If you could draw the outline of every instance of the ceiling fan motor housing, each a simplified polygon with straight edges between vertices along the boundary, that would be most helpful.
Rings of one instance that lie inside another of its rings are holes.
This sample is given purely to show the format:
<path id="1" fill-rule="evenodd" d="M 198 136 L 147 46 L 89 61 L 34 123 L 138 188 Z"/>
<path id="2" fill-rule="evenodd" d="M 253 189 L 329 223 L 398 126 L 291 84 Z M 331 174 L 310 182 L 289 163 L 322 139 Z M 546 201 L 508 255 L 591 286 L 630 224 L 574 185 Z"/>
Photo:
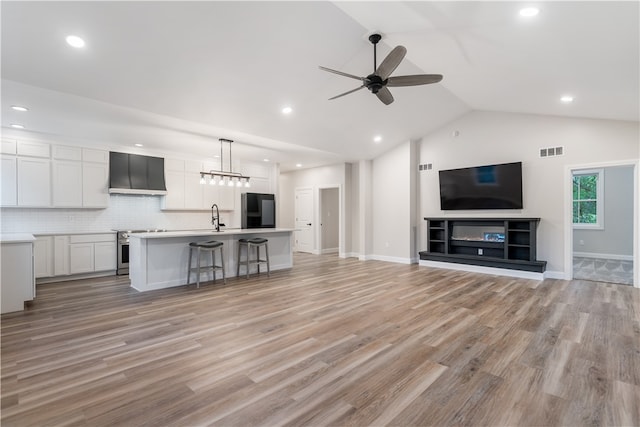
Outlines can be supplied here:
<path id="1" fill-rule="evenodd" d="M 388 80 L 383 80 L 378 76 L 374 74 L 370 74 L 372 75 L 367 76 L 365 80 L 365 84 L 368 89 L 373 93 L 376 94 L 380 89 L 386 85 L 387 81 Z"/>

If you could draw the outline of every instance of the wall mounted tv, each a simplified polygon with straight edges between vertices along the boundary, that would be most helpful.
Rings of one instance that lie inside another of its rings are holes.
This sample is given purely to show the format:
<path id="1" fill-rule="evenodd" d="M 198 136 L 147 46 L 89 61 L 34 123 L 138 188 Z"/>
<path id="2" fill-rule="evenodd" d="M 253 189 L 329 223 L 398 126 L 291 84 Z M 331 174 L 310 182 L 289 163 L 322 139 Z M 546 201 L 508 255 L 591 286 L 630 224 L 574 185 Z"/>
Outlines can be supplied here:
<path id="1" fill-rule="evenodd" d="M 522 190 L 522 166 L 521 162 L 490 165 L 439 171 L 441 210 L 466 210 L 489 209 L 522 209 L 523 205 Z"/>

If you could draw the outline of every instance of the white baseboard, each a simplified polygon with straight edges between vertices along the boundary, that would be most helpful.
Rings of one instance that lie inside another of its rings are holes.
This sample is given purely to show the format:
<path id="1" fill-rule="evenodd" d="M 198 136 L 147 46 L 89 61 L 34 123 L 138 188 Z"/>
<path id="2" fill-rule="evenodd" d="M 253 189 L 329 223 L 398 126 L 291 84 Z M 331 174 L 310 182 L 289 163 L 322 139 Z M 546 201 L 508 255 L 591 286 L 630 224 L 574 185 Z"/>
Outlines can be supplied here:
<path id="1" fill-rule="evenodd" d="M 418 265 L 427 267 L 440 268 L 454 270 L 487 274 L 521 278 L 537 280 L 543 281 L 545 277 L 543 273 L 507 269 L 461 264 L 424 260 L 420 260 Z"/>
<path id="2" fill-rule="evenodd" d="M 600 253 L 578 252 L 573 252 L 573 256 L 580 257 L 598 259 L 620 260 L 629 261 L 633 261 L 633 256 L 631 255 L 606 254 Z"/>
<path id="3" fill-rule="evenodd" d="M 406 264 L 410 264 L 414 263 L 412 258 L 394 257 L 390 256 L 376 255 L 369 255 L 367 259 L 397 263 Z"/>
<path id="4" fill-rule="evenodd" d="M 566 280 L 566 275 L 564 272 L 558 271 L 546 271 L 543 273 L 545 279 L 555 279 Z"/>
<path id="5" fill-rule="evenodd" d="M 343 253 L 339 253 L 339 257 L 342 258 L 359 258 L 359 254 L 355 252 L 341 252 Z"/>
<path id="6" fill-rule="evenodd" d="M 338 253 L 338 249 L 336 246 L 335 248 L 330 248 L 320 250 L 321 254 L 331 254 Z"/>

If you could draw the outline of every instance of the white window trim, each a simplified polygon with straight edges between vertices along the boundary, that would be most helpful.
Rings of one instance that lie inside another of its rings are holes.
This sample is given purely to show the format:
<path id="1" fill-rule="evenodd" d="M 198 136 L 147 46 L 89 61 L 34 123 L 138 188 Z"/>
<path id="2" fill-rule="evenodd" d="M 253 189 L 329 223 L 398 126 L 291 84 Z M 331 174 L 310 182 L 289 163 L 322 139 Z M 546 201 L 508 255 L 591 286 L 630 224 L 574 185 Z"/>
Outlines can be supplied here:
<path id="1" fill-rule="evenodd" d="M 597 217 L 597 222 L 593 224 L 572 223 L 574 229 L 599 230 L 604 230 L 604 177 L 605 179 L 604 168 L 594 169 L 574 170 L 571 178 L 581 175 L 591 175 L 598 174 L 597 194 L 596 205 L 597 209 L 596 213 Z M 572 198 L 572 211 L 573 209 L 573 196 Z"/>

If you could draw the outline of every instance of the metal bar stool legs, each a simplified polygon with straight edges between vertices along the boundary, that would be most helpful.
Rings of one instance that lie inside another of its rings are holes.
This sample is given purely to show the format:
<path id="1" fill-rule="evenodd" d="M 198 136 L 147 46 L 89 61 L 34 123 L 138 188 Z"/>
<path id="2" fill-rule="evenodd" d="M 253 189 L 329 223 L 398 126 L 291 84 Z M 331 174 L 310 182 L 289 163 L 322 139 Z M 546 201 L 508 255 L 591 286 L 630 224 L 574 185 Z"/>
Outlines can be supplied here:
<path id="1" fill-rule="evenodd" d="M 246 277 L 249 278 L 250 268 L 251 264 L 257 264 L 258 274 L 260 273 L 260 264 L 266 264 L 268 277 L 270 277 L 270 265 L 268 247 L 268 240 L 263 238 L 252 238 L 250 239 L 239 239 L 238 244 L 237 271 L 236 275 L 239 277 L 240 273 L 240 266 L 244 265 L 246 269 Z M 265 248 L 266 259 L 260 259 L 260 250 L 261 246 Z M 256 247 L 256 259 L 252 260 L 251 257 L 251 247 Z M 246 257 L 244 262 L 241 257 L 243 247 L 246 248 Z"/>
<path id="2" fill-rule="evenodd" d="M 191 242 L 189 245 L 189 253 L 188 270 L 187 285 L 190 284 L 190 280 L 191 272 L 195 270 L 197 286 L 199 289 L 200 283 L 200 276 L 203 271 L 212 271 L 213 275 L 213 280 L 215 283 L 216 277 L 216 271 L 221 270 L 222 272 L 223 283 L 226 283 L 226 277 L 223 253 L 223 242 L 213 241 L 209 241 L 207 242 Z M 212 264 L 208 266 L 201 266 L 201 252 L 211 252 L 212 258 Z M 197 259 L 195 268 L 192 267 L 192 254 L 195 249 Z M 216 252 L 219 251 L 221 261 L 220 265 L 216 265 Z"/>

